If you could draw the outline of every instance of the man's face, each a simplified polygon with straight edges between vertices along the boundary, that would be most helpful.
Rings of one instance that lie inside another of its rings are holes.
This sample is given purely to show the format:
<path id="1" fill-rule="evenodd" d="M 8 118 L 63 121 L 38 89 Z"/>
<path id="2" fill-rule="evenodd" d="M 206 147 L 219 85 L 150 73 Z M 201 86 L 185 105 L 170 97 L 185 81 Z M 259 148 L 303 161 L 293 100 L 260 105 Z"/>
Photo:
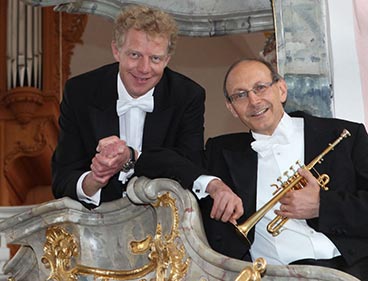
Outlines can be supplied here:
<path id="1" fill-rule="evenodd" d="M 114 57 L 119 63 L 120 76 L 125 87 L 130 95 L 134 98 L 142 96 L 156 85 L 162 77 L 164 69 L 170 60 L 170 57 L 167 52 L 169 39 L 163 36 L 153 37 L 148 36 L 144 31 L 141 31 L 131 28 L 124 36 L 122 45 L 119 49 L 115 42 L 112 43 L 112 49 Z"/>
<path id="2" fill-rule="evenodd" d="M 227 101 L 226 104 L 233 116 L 238 118 L 250 129 L 254 132 L 267 135 L 272 135 L 283 115 L 284 111 L 282 103 L 286 101 L 287 95 L 287 87 L 285 81 L 281 79 L 268 88 L 260 94 L 256 95 L 253 91 L 249 92 L 247 97 L 231 102 Z M 238 64 L 230 73 L 227 80 L 226 88 L 229 96 L 231 96 L 242 91 L 251 89 L 258 85 L 263 85 L 261 84 L 272 82 L 272 78 L 270 70 L 262 63 L 255 61 L 245 61 Z"/>

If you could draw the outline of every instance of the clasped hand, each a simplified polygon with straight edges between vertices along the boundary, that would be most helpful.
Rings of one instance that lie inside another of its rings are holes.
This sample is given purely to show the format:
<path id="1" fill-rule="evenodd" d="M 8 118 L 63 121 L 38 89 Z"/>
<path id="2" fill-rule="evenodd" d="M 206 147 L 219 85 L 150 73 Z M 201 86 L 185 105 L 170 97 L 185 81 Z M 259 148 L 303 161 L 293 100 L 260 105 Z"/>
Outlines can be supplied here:
<path id="1" fill-rule="evenodd" d="M 97 192 L 100 188 L 104 187 L 113 176 L 120 171 L 124 163 L 128 162 L 130 155 L 130 151 L 125 141 L 121 140 L 116 136 L 109 136 L 111 137 L 104 138 L 100 140 L 96 149 L 97 152 L 93 158 L 90 166 L 91 172 L 85 179 L 83 183 L 83 187 L 84 191 L 87 195 L 92 195 Z"/>

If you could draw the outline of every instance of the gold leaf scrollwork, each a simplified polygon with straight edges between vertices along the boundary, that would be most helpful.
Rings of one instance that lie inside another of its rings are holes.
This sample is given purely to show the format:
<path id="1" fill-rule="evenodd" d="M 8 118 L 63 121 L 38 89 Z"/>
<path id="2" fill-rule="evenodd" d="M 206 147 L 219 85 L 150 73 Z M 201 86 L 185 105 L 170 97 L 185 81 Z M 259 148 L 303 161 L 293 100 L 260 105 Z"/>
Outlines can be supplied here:
<path id="1" fill-rule="evenodd" d="M 156 204 L 152 204 L 154 208 L 163 207 L 167 207 L 171 208 L 172 220 L 171 228 L 168 234 L 162 234 L 162 227 L 161 222 L 157 224 L 156 232 L 154 237 L 149 235 L 141 241 L 134 241 L 130 243 L 131 251 L 135 254 L 141 254 L 150 251 L 148 255 L 150 262 L 142 267 L 131 270 L 112 270 L 90 267 L 78 264 L 71 268 L 71 259 L 78 257 L 78 246 L 74 237 L 59 226 L 53 226 L 48 228 L 46 232 L 46 241 L 44 247 L 44 253 L 42 260 L 46 268 L 50 268 L 51 272 L 47 280 L 66 281 L 71 281 L 78 280 L 77 275 L 93 275 L 95 279 L 98 278 L 105 281 L 112 280 L 131 280 L 143 277 L 151 272 L 156 271 L 156 276 L 155 281 L 179 281 L 183 279 L 189 269 L 190 263 L 190 259 L 186 257 L 184 245 L 178 246 L 180 238 L 178 229 L 179 225 L 179 217 L 175 199 L 167 193 L 158 197 Z"/>
<path id="2" fill-rule="evenodd" d="M 156 280 L 178 281 L 183 279 L 189 269 L 190 259 L 188 258 L 184 261 L 186 254 L 184 246 L 177 247 L 177 241 L 179 238 L 179 217 L 178 210 L 176 206 L 176 200 L 169 195 L 169 192 L 159 197 L 157 202 L 152 206 L 157 207 L 170 207 L 172 212 L 172 225 L 170 233 L 162 237 L 162 228 L 160 223 L 158 223 L 155 237 L 152 246 L 150 256 L 157 260 Z M 165 276 L 169 273 L 168 277 Z"/>
<path id="3" fill-rule="evenodd" d="M 263 258 L 257 258 L 253 263 L 253 265 L 251 266 L 246 267 L 239 275 L 235 280 L 236 281 L 260 281 L 261 279 L 262 273 L 264 273 L 266 269 L 266 264 L 267 266 L 266 260 Z"/>
<path id="4" fill-rule="evenodd" d="M 62 228 L 58 226 L 53 226 L 48 228 L 46 232 L 46 241 L 44 247 L 44 254 L 41 260 L 45 264 L 46 268 L 51 268 L 51 273 L 47 280 L 68 281 L 72 281 L 77 280 L 77 277 L 71 268 L 71 259 L 78 256 L 78 247 L 76 242 L 74 236 L 68 233 Z"/>

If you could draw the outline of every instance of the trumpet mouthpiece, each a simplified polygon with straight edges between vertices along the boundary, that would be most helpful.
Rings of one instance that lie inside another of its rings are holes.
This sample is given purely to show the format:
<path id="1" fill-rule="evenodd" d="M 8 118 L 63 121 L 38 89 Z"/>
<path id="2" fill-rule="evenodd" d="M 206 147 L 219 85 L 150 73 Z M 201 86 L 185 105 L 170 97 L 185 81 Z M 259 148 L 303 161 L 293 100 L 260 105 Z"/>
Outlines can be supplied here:
<path id="1" fill-rule="evenodd" d="M 341 134 L 341 137 L 345 138 L 351 136 L 351 133 L 346 129 L 344 129 Z"/>

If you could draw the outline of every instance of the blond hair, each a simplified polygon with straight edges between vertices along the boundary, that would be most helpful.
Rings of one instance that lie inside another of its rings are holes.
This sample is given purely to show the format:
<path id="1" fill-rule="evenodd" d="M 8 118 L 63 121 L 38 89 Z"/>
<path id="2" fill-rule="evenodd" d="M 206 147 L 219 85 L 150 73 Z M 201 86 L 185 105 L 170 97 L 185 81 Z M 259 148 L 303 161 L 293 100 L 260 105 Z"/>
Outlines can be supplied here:
<path id="1" fill-rule="evenodd" d="M 175 50 L 177 39 L 177 35 L 178 31 L 176 21 L 168 14 L 160 10 L 141 5 L 130 5 L 121 10 L 121 11 L 116 17 L 113 31 L 114 33 L 114 40 L 119 48 L 121 47 L 124 41 L 124 36 L 127 31 L 132 28 L 146 32 L 150 36 L 154 37 L 159 36 L 163 36 L 167 37 L 169 41 L 168 48 L 168 54 L 172 55 Z"/>

